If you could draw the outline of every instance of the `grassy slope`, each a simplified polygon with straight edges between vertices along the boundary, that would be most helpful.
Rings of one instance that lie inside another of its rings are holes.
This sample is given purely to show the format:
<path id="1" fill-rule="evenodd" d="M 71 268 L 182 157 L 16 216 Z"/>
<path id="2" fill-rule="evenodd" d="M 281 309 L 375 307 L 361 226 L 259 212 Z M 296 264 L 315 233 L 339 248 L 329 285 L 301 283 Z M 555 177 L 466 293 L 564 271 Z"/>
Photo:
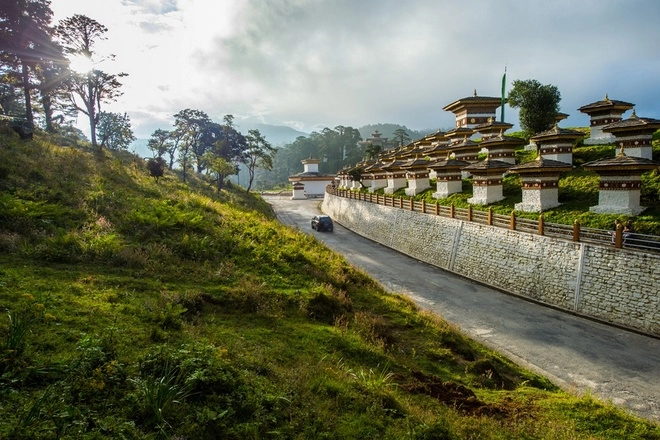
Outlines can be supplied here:
<path id="1" fill-rule="evenodd" d="M 25 143 L 0 133 L 0 306 L 7 311 L 0 318 L 0 438 L 327 438 L 331 439 L 536 438 L 569 439 L 581 438 L 660 439 L 660 428 L 587 397 L 575 398 L 468 339 L 440 318 L 420 311 L 404 297 L 388 293 L 312 237 L 279 225 L 264 202 L 231 186 L 220 194 L 209 192 L 201 181 L 185 185 L 171 172 L 157 183 L 148 177 L 143 161 L 129 155 L 58 147 L 39 140 Z"/>

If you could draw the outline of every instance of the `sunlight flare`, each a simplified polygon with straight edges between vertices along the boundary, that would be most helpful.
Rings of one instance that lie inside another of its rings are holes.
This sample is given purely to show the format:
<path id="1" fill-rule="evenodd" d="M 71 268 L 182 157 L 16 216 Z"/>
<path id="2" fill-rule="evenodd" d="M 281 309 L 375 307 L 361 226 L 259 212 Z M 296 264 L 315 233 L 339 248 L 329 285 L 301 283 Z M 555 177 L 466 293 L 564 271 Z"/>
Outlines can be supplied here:
<path id="1" fill-rule="evenodd" d="M 83 74 L 91 72 L 93 69 L 95 64 L 90 57 L 82 54 L 72 56 L 69 60 L 69 66 L 72 71 Z"/>

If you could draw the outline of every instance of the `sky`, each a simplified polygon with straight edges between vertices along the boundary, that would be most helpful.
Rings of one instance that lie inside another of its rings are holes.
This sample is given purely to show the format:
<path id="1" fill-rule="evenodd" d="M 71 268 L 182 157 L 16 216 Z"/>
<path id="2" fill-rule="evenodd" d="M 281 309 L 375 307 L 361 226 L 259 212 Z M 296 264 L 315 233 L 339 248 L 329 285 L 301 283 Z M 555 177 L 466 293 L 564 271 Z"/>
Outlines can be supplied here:
<path id="1" fill-rule="evenodd" d="M 97 43 L 98 68 L 108 73 L 129 73 L 121 79 L 123 95 L 101 110 L 128 114 L 136 137 L 149 138 L 155 129 L 172 129 L 175 113 L 187 108 L 205 111 L 213 121 L 220 122 L 225 114 L 232 114 L 238 127 L 254 122 L 288 126 L 307 133 L 341 125 L 357 128 L 367 124 L 396 123 L 414 130 L 445 130 L 455 127 L 455 115 L 441 109 L 456 100 L 473 95 L 500 97 L 505 68 L 507 93 L 515 80 L 533 80 L 556 86 L 561 94 L 560 110 L 570 115 L 560 127 L 589 126 L 589 117 L 576 109 L 607 97 L 634 103 L 637 116 L 660 118 L 660 0 L 315 0 L 51 0 L 55 23 L 74 14 L 86 15 L 107 27 L 106 40 Z M 505 107 L 505 121 L 518 126 L 517 110 Z M 100 59 L 102 54 L 115 54 L 114 61 Z M 85 130 L 86 122 L 81 115 L 78 125 Z"/>

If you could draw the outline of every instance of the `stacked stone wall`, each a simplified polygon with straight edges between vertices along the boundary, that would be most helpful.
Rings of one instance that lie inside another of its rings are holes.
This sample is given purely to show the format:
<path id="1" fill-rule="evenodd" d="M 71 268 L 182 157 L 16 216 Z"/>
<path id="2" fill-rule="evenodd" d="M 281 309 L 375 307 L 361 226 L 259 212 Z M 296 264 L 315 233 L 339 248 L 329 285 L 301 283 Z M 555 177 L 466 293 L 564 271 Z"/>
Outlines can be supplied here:
<path id="1" fill-rule="evenodd" d="M 410 211 L 405 209 L 334 196 L 326 193 L 322 209 L 341 224 L 359 234 L 417 259 L 507 292 L 583 315 L 660 336 L 660 257 L 606 246 L 578 243 L 464 221 Z"/>
<path id="2" fill-rule="evenodd" d="M 465 222 L 456 251 L 456 256 L 452 271 L 474 280 L 480 281 L 512 293 L 563 308 L 572 308 L 579 263 L 579 245 L 571 242 L 565 242 L 555 239 L 483 225 Z"/>
<path id="3" fill-rule="evenodd" d="M 633 252 L 619 251 L 605 247 L 587 246 L 585 250 L 585 258 L 587 269 L 583 271 L 577 309 L 579 313 L 643 330 L 660 336 L 660 256 Z"/>

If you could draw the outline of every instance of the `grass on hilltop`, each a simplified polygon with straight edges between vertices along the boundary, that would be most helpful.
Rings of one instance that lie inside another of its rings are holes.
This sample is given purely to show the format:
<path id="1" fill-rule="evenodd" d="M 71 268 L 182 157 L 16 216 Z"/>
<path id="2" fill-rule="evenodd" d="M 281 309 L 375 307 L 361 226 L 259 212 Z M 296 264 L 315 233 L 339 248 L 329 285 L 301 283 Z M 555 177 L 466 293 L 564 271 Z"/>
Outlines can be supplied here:
<path id="1" fill-rule="evenodd" d="M 231 185 L 218 194 L 199 177 L 184 185 L 171 171 L 157 182 L 149 177 L 143 160 L 128 154 L 53 145 L 43 138 L 23 143 L 10 133 L 0 133 L 0 346 L 0 439 L 167 438 L 405 439 L 660 439 L 660 428 L 588 396 L 575 397 L 473 341 L 439 317 L 419 309 L 406 297 L 388 292 L 313 237 L 277 223 L 265 201 Z"/>

